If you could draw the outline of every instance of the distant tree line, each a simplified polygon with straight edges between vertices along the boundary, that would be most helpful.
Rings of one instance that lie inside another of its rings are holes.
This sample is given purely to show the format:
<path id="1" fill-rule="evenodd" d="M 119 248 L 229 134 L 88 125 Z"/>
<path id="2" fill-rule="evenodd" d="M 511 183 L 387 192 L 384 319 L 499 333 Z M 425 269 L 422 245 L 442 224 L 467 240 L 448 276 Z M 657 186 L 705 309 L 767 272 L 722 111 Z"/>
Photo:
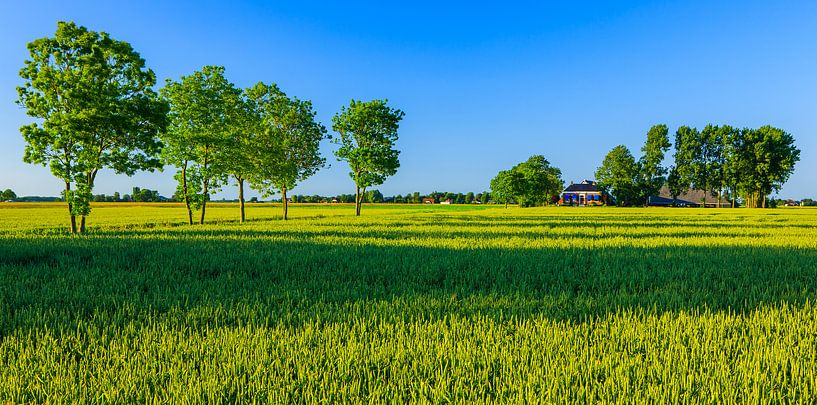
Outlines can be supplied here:
<path id="1" fill-rule="evenodd" d="M 662 124 L 654 126 L 647 132 L 647 140 L 641 150 L 643 154 L 637 161 L 624 145 L 613 147 L 595 173 L 600 186 L 610 194 L 618 205 L 646 205 L 650 196 L 656 195 L 662 186 L 666 184 L 674 200 L 689 189 L 699 190 L 718 199 L 718 207 L 724 198 L 735 208 L 738 198 L 748 207 L 767 207 L 770 194 L 779 190 L 794 171 L 794 166 L 799 160 L 800 151 L 796 148 L 792 135 L 779 128 L 764 126 L 758 129 L 708 125 L 702 130 L 685 126 L 678 128 L 675 134 L 674 163 L 667 169 L 661 163 L 671 146 L 668 127 Z"/>
<path id="2" fill-rule="evenodd" d="M 485 204 L 493 202 L 491 199 L 491 193 L 486 191 L 479 193 L 470 192 L 466 193 L 440 192 L 435 191 L 428 194 L 422 194 L 419 192 L 408 193 L 405 195 L 399 194 L 392 196 L 385 196 L 378 190 L 368 190 L 363 197 L 363 202 L 368 203 L 416 204 L 422 203 L 425 201 L 433 201 L 434 203 L 449 202 L 452 204 Z M 322 203 L 326 202 L 341 203 L 355 203 L 355 195 L 351 194 L 340 194 L 334 196 L 308 195 L 293 195 L 292 201 L 298 203 Z"/>
<path id="3" fill-rule="evenodd" d="M 171 201 L 171 199 L 161 196 L 157 190 L 144 189 L 139 187 L 133 187 L 131 194 L 126 194 L 122 195 L 118 192 L 114 192 L 112 195 L 98 194 L 93 196 L 93 202 L 154 202 Z"/>
<path id="4" fill-rule="evenodd" d="M 326 165 L 319 151 L 320 141 L 331 138 L 324 126 L 317 122 L 311 102 L 288 96 L 274 84 L 259 83 L 247 89 L 238 88 L 225 78 L 223 66 L 207 66 L 177 80 L 168 80 L 159 92 L 154 91 L 156 76 L 130 44 L 111 38 L 107 33 L 90 31 L 71 22 L 58 22 L 55 36 L 38 39 L 28 44 L 29 56 L 20 72 L 25 84 L 17 88 L 18 102 L 35 121 L 20 128 L 26 145 L 23 161 L 49 167 L 53 175 L 64 182 L 63 198 L 67 203 L 72 233 L 85 232 L 85 223 L 95 197 L 92 192 L 97 174 L 103 167 L 129 176 L 140 170 L 153 171 L 169 165 L 176 168 L 177 191 L 173 194 L 186 204 L 188 223 L 193 224 L 193 211 L 199 211 L 198 223 L 204 223 L 207 204 L 213 194 L 232 181 L 238 187 L 240 219 L 245 220 L 244 197 L 245 184 L 267 197 L 280 192 L 283 203 L 283 219 L 287 218 L 287 193 Z M 358 216 L 368 188 L 381 184 L 399 168 L 399 151 L 395 149 L 399 125 L 405 113 L 388 106 L 386 100 L 352 101 L 332 118 L 332 128 L 339 136 L 332 141 L 339 146 L 334 155 L 350 165 L 350 176 L 355 183 L 355 211 Z M 159 196 L 141 191 L 134 198 L 155 198 Z"/>

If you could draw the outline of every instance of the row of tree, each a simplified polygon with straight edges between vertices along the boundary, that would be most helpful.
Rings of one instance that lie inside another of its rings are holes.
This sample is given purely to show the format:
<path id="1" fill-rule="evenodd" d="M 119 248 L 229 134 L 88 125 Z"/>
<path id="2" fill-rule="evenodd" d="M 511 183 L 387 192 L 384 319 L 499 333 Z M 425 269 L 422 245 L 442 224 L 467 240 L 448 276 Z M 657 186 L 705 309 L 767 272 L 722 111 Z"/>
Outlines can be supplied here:
<path id="1" fill-rule="evenodd" d="M 139 187 L 133 187 L 131 194 L 125 194 L 123 195 L 118 192 L 115 192 L 111 195 L 99 194 L 93 195 L 93 202 L 150 202 L 171 201 L 168 198 L 161 196 L 157 190 L 144 189 Z"/>
<path id="2" fill-rule="evenodd" d="M 606 155 L 601 165 L 595 172 L 596 180 L 600 188 L 610 195 L 617 204 L 624 206 L 640 204 L 647 205 L 650 196 L 657 195 L 666 180 L 667 169 L 662 166 L 665 155 L 671 146 L 668 136 L 668 127 L 662 124 L 653 126 L 648 132 L 644 146 L 641 149 L 642 155 L 637 161 L 630 151 L 623 145 L 616 146 Z"/>
<path id="3" fill-rule="evenodd" d="M 232 180 L 239 186 L 240 218 L 244 220 L 244 183 L 266 196 L 281 192 L 283 199 L 283 219 L 287 217 L 286 193 L 326 164 L 319 151 L 321 141 L 330 138 L 325 127 L 314 119 L 316 114 L 310 102 L 288 96 L 274 84 L 259 83 L 247 89 L 238 88 L 224 77 L 224 67 L 210 66 L 174 81 L 169 79 L 159 92 L 154 91 L 156 77 L 129 43 L 112 39 L 107 33 L 91 31 L 71 22 L 58 22 L 55 36 L 38 39 L 28 44 L 30 58 L 19 73 L 25 82 L 18 89 L 18 102 L 36 121 L 20 129 L 26 143 L 24 161 L 49 167 L 52 173 L 64 182 L 63 198 L 67 202 L 72 231 L 84 232 L 95 180 L 100 169 L 107 168 L 121 174 L 131 175 L 140 170 L 154 171 L 168 165 L 176 168 L 177 194 L 186 204 L 188 223 L 193 224 L 193 210 L 200 211 L 199 222 L 204 224 L 207 204 L 211 195 Z M 382 183 L 398 169 L 397 131 L 404 112 L 388 106 L 386 100 L 352 101 L 332 118 L 332 128 L 339 136 L 332 140 L 339 145 L 335 157 L 348 163 L 356 186 L 355 200 L 357 216 L 367 188 Z"/>
<path id="4" fill-rule="evenodd" d="M 533 155 L 526 161 L 516 165 L 510 169 L 501 171 L 491 180 L 490 185 L 492 196 L 498 202 L 504 203 L 506 207 L 510 203 L 515 202 L 524 207 L 546 205 L 557 202 L 560 194 L 564 187 L 564 183 L 561 177 L 561 172 L 558 168 L 551 166 L 548 160 L 541 155 Z"/>
<path id="5" fill-rule="evenodd" d="M 727 125 L 708 125 L 702 130 L 686 126 L 679 127 L 675 134 L 674 163 L 669 167 L 661 166 L 665 156 L 672 146 L 667 125 L 654 125 L 647 133 L 647 139 L 641 150 L 643 155 L 637 160 L 625 146 L 621 145 L 615 147 L 609 152 L 596 172 L 596 179 L 601 187 L 609 193 L 619 205 L 630 205 L 647 204 L 650 196 L 657 195 L 662 186 L 666 185 L 674 199 L 691 189 L 700 190 L 718 199 L 718 207 L 726 195 L 734 208 L 738 198 L 742 199 L 746 207 L 767 207 L 768 195 L 780 190 L 793 172 L 801 152 L 796 148 L 792 135 L 779 128 L 765 126 L 756 129 L 748 128 L 741 129 Z"/>

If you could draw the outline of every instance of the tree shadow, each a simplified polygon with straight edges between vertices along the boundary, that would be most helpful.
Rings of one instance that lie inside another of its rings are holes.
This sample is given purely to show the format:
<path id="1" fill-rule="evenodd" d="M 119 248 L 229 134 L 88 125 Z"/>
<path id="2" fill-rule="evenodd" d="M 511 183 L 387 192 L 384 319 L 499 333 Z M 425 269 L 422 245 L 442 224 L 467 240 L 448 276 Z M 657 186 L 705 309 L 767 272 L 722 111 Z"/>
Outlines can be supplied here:
<path id="1" fill-rule="evenodd" d="M 800 305 L 817 296 L 817 250 L 776 247 L 714 246 L 709 247 L 671 246 L 656 247 L 500 249 L 462 249 L 410 246 L 379 246 L 361 243 L 324 243 L 309 239 L 275 240 L 269 233 L 244 230 L 186 230 L 171 239 L 146 238 L 151 232 L 130 232 L 82 238 L 31 238 L 7 239 L 0 247 L 0 333 L 38 327 L 69 328 L 81 321 L 120 325 L 157 318 L 189 327 L 248 324 L 296 326 L 304 322 L 349 322 L 355 317 L 410 320 L 439 319 L 450 316 L 526 319 L 536 317 L 575 322 L 628 310 L 656 314 L 672 311 L 722 311 L 745 313 L 767 305 L 789 304 Z"/>

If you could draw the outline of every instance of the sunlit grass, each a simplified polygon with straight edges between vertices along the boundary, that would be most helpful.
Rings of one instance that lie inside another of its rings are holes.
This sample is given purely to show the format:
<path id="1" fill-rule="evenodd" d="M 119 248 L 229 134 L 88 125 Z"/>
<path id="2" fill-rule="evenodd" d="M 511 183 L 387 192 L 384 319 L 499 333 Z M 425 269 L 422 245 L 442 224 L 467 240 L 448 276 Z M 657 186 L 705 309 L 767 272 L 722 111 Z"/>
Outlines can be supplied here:
<path id="1" fill-rule="evenodd" d="M 249 205 L 248 223 L 238 224 L 235 204 L 213 204 L 208 210 L 210 224 L 189 227 L 181 205 L 98 204 L 89 220 L 90 234 L 79 237 L 67 235 L 65 207 L 52 204 L 14 206 L 0 205 L 0 399 L 18 402 L 336 402 L 340 401 L 665 402 L 814 402 L 817 392 L 817 210 L 549 208 L 538 209 L 385 205 L 364 206 L 363 217 L 355 218 L 353 206 L 293 205 L 290 221 L 280 221 L 280 205 Z"/>

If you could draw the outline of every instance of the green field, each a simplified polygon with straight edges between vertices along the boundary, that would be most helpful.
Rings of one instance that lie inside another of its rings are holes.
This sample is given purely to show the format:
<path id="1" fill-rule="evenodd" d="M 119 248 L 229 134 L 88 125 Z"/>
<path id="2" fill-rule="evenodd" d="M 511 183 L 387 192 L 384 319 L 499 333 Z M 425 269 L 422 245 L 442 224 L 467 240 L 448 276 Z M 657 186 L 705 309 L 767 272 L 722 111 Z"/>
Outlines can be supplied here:
<path id="1" fill-rule="evenodd" d="M 207 209 L 212 225 L 186 227 L 183 207 L 175 205 L 103 205 L 94 207 L 87 236 L 68 236 L 65 207 L 46 204 L 0 204 L 0 401 L 25 402 L 319 402 L 448 401 L 672 403 L 725 402 L 735 403 L 815 402 L 817 390 L 817 209 L 752 210 L 748 209 L 506 208 L 470 206 L 364 206 L 363 217 L 355 218 L 353 206 L 291 206 L 291 221 L 278 221 L 280 206 L 249 205 L 247 223 L 238 225 L 236 206 L 214 204 Z"/>

